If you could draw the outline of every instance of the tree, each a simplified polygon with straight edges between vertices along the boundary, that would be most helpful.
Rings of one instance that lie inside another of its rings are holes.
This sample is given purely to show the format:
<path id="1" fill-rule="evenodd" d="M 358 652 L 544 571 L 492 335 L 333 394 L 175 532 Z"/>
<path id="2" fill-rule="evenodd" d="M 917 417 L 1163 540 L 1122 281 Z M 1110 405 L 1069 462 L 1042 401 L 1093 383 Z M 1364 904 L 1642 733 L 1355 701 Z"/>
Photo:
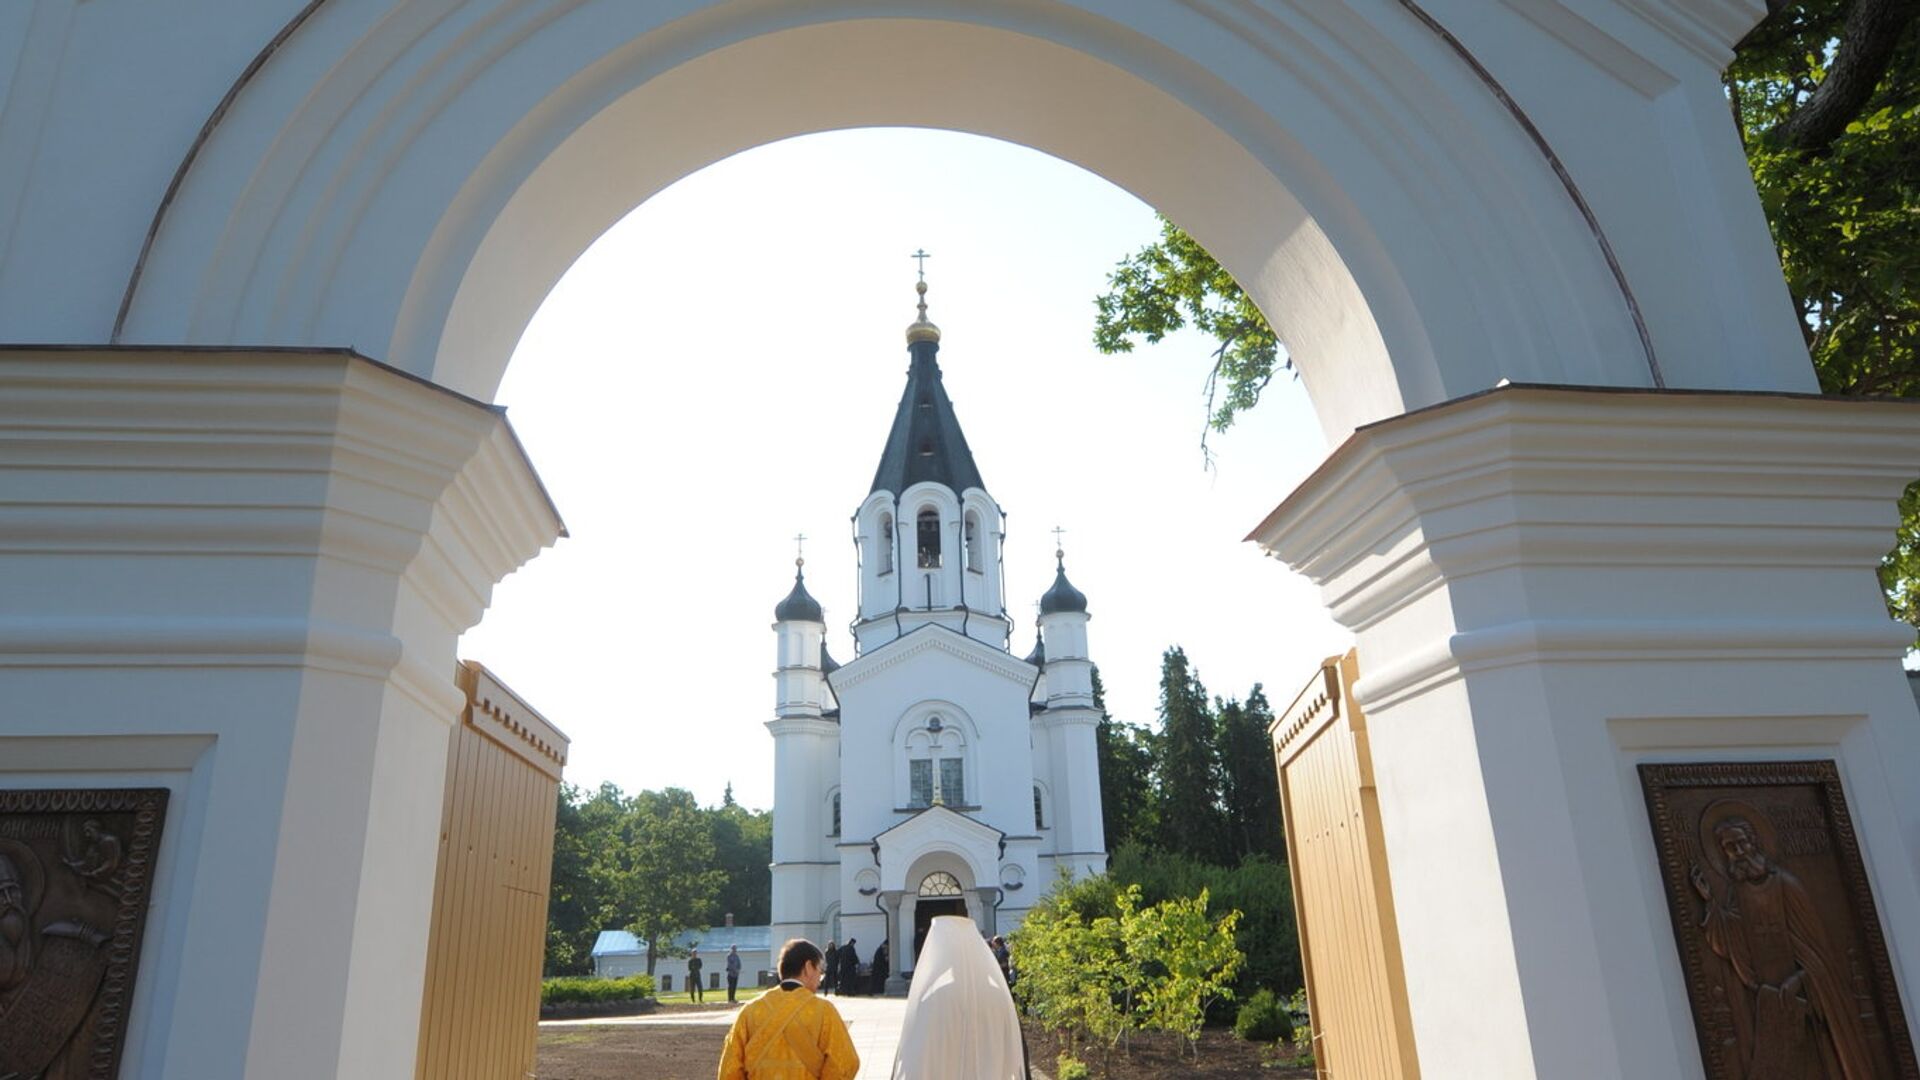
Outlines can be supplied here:
<path id="1" fill-rule="evenodd" d="M 1092 671 L 1094 706 L 1101 716 L 1096 730 L 1096 747 L 1101 789 L 1103 828 L 1108 851 L 1134 840 L 1148 840 L 1154 831 L 1153 802 L 1155 758 L 1155 736 L 1144 726 L 1120 722 L 1107 712 L 1098 667 Z"/>
<path id="2" fill-rule="evenodd" d="M 1725 75 L 1727 95 L 1822 389 L 1827 393 L 1920 396 L 1920 0 L 1768 0 L 1769 16 L 1741 42 Z M 1277 371 L 1292 366 L 1284 348 L 1242 288 L 1190 237 L 1163 217 L 1161 238 L 1119 263 L 1097 301 L 1093 343 L 1104 353 L 1129 352 L 1137 339 L 1153 343 L 1190 324 L 1217 342 L 1207 380 L 1207 430 L 1224 430 L 1257 401 Z M 1896 544 L 1881 565 L 1881 580 L 1892 614 L 1920 628 L 1920 480 L 1905 492 Z"/>
<path id="3" fill-rule="evenodd" d="M 1160 843 L 1165 848 L 1209 861 L 1219 861 L 1224 853 L 1214 718 L 1208 706 L 1208 696 L 1182 649 L 1174 645 L 1163 654 L 1160 713 L 1161 719 L 1159 776 L 1161 780 L 1157 811 Z"/>
<path id="4" fill-rule="evenodd" d="M 1282 861 L 1287 857 L 1281 827 L 1277 768 L 1267 732 L 1273 718 L 1261 685 L 1256 683 L 1244 704 L 1236 701 L 1217 701 L 1218 731 L 1218 756 L 1221 767 L 1221 800 L 1226 822 L 1227 856 L 1232 863 L 1254 854 Z"/>
<path id="5" fill-rule="evenodd" d="M 723 876 L 714 903 L 703 919 L 709 924 L 719 923 L 730 913 L 739 925 L 764 925 L 770 923 L 772 815 L 766 811 L 751 811 L 733 801 L 730 784 L 720 807 L 706 812 L 714 851 L 714 864 Z"/>
<path id="6" fill-rule="evenodd" d="M 680 931 L 703 927 L 720 888 L 724 873 L 715 867 L 713 839 L 705 816 L 691 794 L 683 789 L 671 788 L 661 792 L 643 792 L 629 801 L 629 812 L 621 822 L 616 845 L 600 854 L 612 889 L 615 916 L 648 947 L 648 976 L 653 974 L 657 959 Z"/>
<path id="7" fill-rule="evenodd" d="M 545 973 L 550 976 L 588 974 L 591 970 L 591 948 L 599 932 L 606 924 L 607 898 L 604 879 L 594 872 L 593 854 L 597 846 L 593 824 L 584 806 L 585 798 L 579 787 L 562 783 L 557 796 L 553 858 L 548 897 L 548 919 Z"/>

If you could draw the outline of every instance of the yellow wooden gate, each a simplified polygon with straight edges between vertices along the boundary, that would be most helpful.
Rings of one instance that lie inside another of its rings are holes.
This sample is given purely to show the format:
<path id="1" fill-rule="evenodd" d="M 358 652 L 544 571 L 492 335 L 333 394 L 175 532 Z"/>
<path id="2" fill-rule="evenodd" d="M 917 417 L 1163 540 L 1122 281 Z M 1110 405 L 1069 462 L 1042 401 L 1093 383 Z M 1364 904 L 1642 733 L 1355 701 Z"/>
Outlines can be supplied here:
<path id="1" fill-rule="evenodd" d="M 1364 718 L 1352 699 L 1351 686 L 1357 674 L 1356 655 L 1328 659 L 1300 695 L 1278 716 L 1271 733 L 1280 779 L 1282 805 L 1319 1076 L 1342 1080 L 1413 1080 L 1419 1073 L 1410 1024 L 1392 898 Z"/>
<path id="2" fill-rule="evenodd" d="M 520 1080 L 533 1074 L 558 786 L 569 740 L 479 664 L 463 662 L 456 677 L 468 700 L 450 743 L 415 1080 Z"/>

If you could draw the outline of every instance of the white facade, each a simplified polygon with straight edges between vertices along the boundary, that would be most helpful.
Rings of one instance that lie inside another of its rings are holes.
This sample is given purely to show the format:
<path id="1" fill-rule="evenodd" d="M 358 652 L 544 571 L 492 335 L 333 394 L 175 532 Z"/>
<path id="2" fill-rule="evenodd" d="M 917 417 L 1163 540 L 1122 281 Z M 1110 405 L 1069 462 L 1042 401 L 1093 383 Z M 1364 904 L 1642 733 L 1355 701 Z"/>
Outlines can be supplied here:
<path id="1" fill-rule="evenodd" d="M 821 943 L 853 937 L 863 963 L 885 939 L 895 974 L 911 970 L 911 945 L 937 903 L 945 914 L 957 899 L 984 932 L 1011 931 L 1061 868 L 1081 876 L 1106 866 L 1084 597 L 1067 584 L 1063 568 L 1041 607 L 1045 653 L 1019 660 L 1008 649 L 1011 626 L 1001 592 L 1003 514 L 982 484 L 940 380 L 937 331 L 924 317 L 909 330 L 909 379 L 871 492 L 853 516 L 861 565 L 855 659 L 839 667 L 823 652 L 824 613 L 797 574 L 794 590 L 777 608 L 776 718 L 767 724 L 776 741 L 773 890 L 774 940 L 804 936 Z"/>

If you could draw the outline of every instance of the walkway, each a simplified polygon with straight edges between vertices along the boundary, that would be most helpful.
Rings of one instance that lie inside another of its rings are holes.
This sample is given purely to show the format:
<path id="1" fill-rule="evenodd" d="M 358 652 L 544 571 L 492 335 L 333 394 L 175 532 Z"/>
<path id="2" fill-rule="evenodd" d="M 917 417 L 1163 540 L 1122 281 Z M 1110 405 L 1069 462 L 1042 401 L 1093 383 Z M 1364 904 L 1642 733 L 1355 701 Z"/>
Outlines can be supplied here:
<path id="1" fill-rule="evenodd" d="M 903 998 L 859 997 L 828 997 L 846 1023 L 863 1065 L 856 1080 L 885 1080 L 889 1077 L 904 1018 L 906 1003 Z M 579 1026 L 612 1027 L 637 1026 L 729 1026 L 737 1009 L 721 1009 L 709 1011 L 660 1013 L 629 1017 L 591 1018 L 541 1021 L 542 1030 Z"/>

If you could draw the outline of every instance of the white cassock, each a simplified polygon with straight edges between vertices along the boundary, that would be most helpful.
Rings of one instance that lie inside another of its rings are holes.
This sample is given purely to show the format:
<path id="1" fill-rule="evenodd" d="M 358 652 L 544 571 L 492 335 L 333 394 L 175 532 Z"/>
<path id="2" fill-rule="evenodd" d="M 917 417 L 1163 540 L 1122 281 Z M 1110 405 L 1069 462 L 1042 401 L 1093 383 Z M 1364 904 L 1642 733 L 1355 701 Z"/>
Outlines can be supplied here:
<path id="1" fill-rule="evenodd" d="M 892 1072 L 893 1080 L 1024 1080 L 1026 1074 L 1018 1017 L 1009 991 L 994 956 L 970 917 L 943 916 L 933 919 L 913 974 L 903 1028 Z"/>

